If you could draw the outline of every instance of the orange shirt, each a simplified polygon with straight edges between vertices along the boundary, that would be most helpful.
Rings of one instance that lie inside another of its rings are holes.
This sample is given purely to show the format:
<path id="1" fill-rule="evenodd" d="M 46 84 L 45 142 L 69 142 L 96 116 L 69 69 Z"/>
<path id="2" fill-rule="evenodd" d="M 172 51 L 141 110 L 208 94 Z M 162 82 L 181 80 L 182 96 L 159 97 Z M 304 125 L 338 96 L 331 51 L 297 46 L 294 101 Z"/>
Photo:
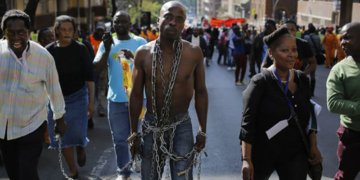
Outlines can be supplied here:
<path id="1" fill-rule="evenodd" d="M 326 33 L 323 40 L 321 44 L 323 45 L 324 43 L 325 48 L 335 48 L 335 44 L 336 44 L 338 40 L 337 41 L 337 36 L 333 33 L 329 34 L 331 33 Z"/>
<path id="2" fill-rule="evenodd" d="M 100 44 L 102 41 L 100 40 L 101 41 L 96 40 L 93 36 L 93 34 L 91 34 L 90 37 L 90 42 L 94 49 L 95 55 L 96 55 L 98 49 Z"/>

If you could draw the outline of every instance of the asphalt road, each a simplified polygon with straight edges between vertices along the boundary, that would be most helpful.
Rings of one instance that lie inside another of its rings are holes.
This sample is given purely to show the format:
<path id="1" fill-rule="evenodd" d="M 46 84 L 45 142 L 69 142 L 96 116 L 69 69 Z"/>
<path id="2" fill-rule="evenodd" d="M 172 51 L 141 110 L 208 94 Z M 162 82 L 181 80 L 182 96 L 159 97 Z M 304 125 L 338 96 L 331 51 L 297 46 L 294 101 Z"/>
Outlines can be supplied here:
<path id="1" fill-rule="evenodd" d="M 227 71 L 226 67 L 217 65 L 216 61 L 217 53 L 215 53 L 213 59 L 210 63 L 210 67 L 206 67 L 206 80 L 209 97 L 208 128 L 208 139 L 206 149 L 209 156 L 207 158 L 203 158 L 201 179 L 208 180 L 240 180 L 242 163 L 240 160 L 240 142 L 238 138 L 240 127 L 242 108 L 242 92 L 247 86 L 235 86 L 234 81 L 234 71 Z M 83 167 L 78 169 L 80 174 L 79 179 L 85 180 L 92 179 L 96 180 L 107 179 L 115 173 L 116 167 L 115 157 L 108 122 L 106 117 L 100 117 L 96 116 L 94 119 L 95 125 L 94 129 L 88 131 L 88 138 L 91 140 L 86 148 L 87 158 L 87 164 Z M 326 107 L 326 88 L 325 84 L 329 71 L 323 64 L 317 67 L 316 76 L 317 80 L 314 100 L 323 107 L 319 120 L 321 130 L 317 135 L 318 141 L 318 145 L 324 159 L 323 166 L 324 169 L 323 174 L 323 180 L 331 180 L 337 171 L 338 160 L 336 154 L 338 140 L 335 133 L 339 125 L 339 115 L 329 113 Z M 39 162 L 38 170 L 42 180 L 59 180 L 63 179 L 59 166 L 58 151 L 48 150 L 45 144 Z M 194 132 L 196 133 L 198 129 L 196 114 L 192 104 L 189 111 L 192 118 Z M 0 180 L 8 179 L 4 167 L 0 167 Z M 131 175 L 134 180 L 140 180 L 140 174 L 135 174 Z M 274 172 L 270 179 L 278 179 L 277 174 Z M 194 172 L 194 179 L 197 174 L 197 169 Z M 68 172 L 67 164 L 64 171 Z M 250 79 L 246 76 L 246 82 Z M 356 180 L 360 180 L 359 176 Z"/>

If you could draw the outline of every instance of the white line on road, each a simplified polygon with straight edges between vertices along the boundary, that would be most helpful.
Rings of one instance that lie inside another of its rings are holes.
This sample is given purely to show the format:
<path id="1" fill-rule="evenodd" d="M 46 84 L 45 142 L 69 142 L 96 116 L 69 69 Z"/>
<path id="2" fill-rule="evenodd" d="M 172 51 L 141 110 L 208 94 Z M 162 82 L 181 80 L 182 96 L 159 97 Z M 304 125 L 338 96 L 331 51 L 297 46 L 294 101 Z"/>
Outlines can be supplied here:
<path id="1" fill-rule="evenodd" d="M 92 170 L 90 176 L 91 174 L 91 178 L 89 179 L 95 180 L 100 179 L 100 175 L 103 169 L 108 161 L 108 159 L 110 155 L 114 150 L 114 148 L 112 147 L 105 149 L 104 151 L 100 157 L 96 164 L 97 164 Z"/>

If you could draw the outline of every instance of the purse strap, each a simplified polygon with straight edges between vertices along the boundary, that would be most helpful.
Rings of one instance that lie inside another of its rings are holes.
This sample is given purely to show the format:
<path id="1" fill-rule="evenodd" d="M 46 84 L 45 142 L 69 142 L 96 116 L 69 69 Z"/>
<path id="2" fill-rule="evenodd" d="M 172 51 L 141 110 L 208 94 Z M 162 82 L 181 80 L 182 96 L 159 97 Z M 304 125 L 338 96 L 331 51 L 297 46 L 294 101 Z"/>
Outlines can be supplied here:
<path id="1" fill-rule="evenodd" d="M 306 150 L 307 153 L 309 158 L 312 159 L 311 155 L 310 154 L 310 148 L 309 143 L 306 136 L 305 137 L 304 131 L 303 131 L 301 126 L 297 115 L 294 109 L 290 100 L 285 93 L 284 88 L 284 87 L 277 79 L 277 84 L 284 94 L 289 104 L 289 107 L 291 111 L 292 116 L 294 119 L 297 127 L 301 135 L 303 143 L 304 143 Z"/>
<path id="2" fill-rule="evenodd" d="M 315 43 L 310 33 L 309 36 L 318 54 L 320 53 L 320 52 Z"/>

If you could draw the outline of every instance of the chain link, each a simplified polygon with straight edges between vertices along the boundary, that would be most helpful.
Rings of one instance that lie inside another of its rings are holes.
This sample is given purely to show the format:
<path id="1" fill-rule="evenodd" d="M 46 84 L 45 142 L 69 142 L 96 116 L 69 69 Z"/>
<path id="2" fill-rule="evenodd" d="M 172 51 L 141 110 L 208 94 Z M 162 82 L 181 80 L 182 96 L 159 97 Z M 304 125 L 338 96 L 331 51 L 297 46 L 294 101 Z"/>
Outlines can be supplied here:
<path id="1" fill-rule="evenodd" d="M 60 168 L 63 175 L 65 179 L 70 180 L 74 180 L 74 179 L 68 176 L 65 172 L 63 165 L 62 158 L 61 146 L 62 140 L 61 142 L 60 134 L 56 134 L 55 139 L 57 142 L 58 140 L 58 148 L 59 146 L 58 151 L 60 153 L 58 153 Z M 110 177 L 111 178 L 105 179 L 107 180 L 111 180 L 117 178 L 117 176 L 121 173 L 126 169 L 127 169 L 132 166 L 133 160 L 130 160 L 122 169 Z"/>

